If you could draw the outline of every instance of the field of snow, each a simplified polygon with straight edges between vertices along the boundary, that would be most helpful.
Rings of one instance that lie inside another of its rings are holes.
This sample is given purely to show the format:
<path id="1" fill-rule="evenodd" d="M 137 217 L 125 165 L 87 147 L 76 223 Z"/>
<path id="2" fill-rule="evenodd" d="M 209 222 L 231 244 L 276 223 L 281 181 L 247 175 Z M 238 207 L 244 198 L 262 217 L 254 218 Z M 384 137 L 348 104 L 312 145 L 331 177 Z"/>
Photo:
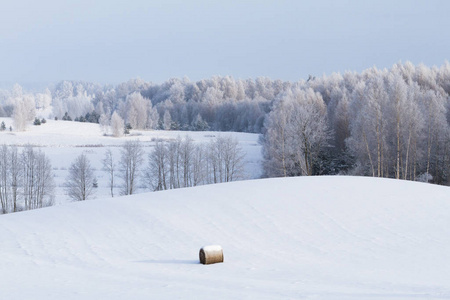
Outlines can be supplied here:
<path id="1" fill-rule="evenodd" d="M 144 131 L 132 130 L 129 136 L 118 138 L 110 136 L 105 136 L 98 124 L 63 121 L 47 120 L 47 123 L 37 126 L 31 126 L 24 132 L 12 132 L 8 130 L 0 133 L 0 144 L 15 145 L 21 147 L 28 144 L 38 147 L 47 154 L 51 161 L 55 178 L 56 187 L 55 192 L 56 196 L 55 203 L 61 204 L 69 201 L 64 188 L 64 184 L 68 175 L 68 169 L 78 155 L 85 153 L 93 166 L 99 185 L 94 197 L 100 198 L 110 196 L 110 191 L 108 184 L 108 174 L 102 170 L 102 160 L 107 149 L 112 149 L 115 161 L 119 162 L 121 145 L 127 140 L 137 140 L 141 141 L 146 153 L 150 153 L 156 139 L 171 140 L 175 139 L 179 136 L 183 139 L 187 134 L 197 143 L 207 143 L 218 136 L 226 136 L 231 135 L 237 139 L 245 154 L 245 178 L 250 179 L 260 178 L 262 173 L 261 164 L 261 147 L 258 143 L 259 135 L 246 133 L 218 132 L 157 131 Z M 0 123 L 5 122 L 7 128 L 13 124 L 11 118 L 0 118 Z M 119 194 L 120 179 L 116 178 L 117 185 L 115 194 Z M 142 186 L 139 192 L 145 192 L 146 188 Z"/>
<path id="2" fill-rule="evenodd" d="M 0 299 L 371 299 L 450 299 L 450 200 L 448 187 L 394 180 L 342 176 L 338 177 L 310 177 L 245 181 L 121 197 L 100 199 L 51 207 L 43 209 L 0 216 L 2 262 L 0 266 Z M 224 250 L 224 264 L 199 265 L 198 252 L 203 245 L 220 244 Z"/>

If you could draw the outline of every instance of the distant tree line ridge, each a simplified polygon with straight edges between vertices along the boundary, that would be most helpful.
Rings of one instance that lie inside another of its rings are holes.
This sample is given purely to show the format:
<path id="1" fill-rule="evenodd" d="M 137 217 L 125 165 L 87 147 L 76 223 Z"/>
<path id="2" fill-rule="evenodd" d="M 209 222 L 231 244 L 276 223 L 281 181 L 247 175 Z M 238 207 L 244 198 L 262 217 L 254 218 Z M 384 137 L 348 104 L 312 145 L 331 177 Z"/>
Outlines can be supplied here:
<path id="1" fill-rule="evenodd" d="M 264 77 L 244 80 L 218 76 L 194 82 L 186 78 L 168 80 L 160 85 L 136 79 L 113 86 L 102 86 L 86 82 L 64 81 L 39 93 L 25 93 L 18 84 L 11 90 L 0 91 L 0 116 L 17 116 L 17 131 L 22 129 L 27 120 L 32 121 L 35 116 L 61 119 L 66 113 L 71 120 L 95 111 L 101 126 L 112 129 L 114 135 L 121 135 L 127 127 L 137 129 L 194 130 L 208 130 L 262 133 L 262 142 L 264 154 L 264 169 L 267 177 L 346 173 L 353 174 L 429 181 L 441 184 L 449 183 L 450 64 L 446 61 L 441 67 L 428 67 L 407 62 L 395 64 L 392 68 L 380 70 L 374 67 L 360 73 L 348 72 L 342 74 L 334 73 L 329 76 L 313 77 L 295 82 L 268 79 Z"/>

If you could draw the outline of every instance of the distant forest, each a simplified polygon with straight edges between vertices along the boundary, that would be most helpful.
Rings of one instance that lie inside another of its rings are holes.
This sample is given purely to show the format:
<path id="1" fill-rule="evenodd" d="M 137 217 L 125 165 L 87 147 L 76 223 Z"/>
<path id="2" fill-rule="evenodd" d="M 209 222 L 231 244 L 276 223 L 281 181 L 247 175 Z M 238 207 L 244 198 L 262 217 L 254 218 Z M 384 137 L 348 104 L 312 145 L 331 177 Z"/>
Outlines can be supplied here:
<path id="1" fill-rule="evenodd" d="M 27 119 L 31 117 L 97 122 L 105 128 L 109 126 L 113 115 L 119 115 L 128 129 L 205 130 L 260 133 L 263 147 L 265 176 L 286 176 L 336 174 L 346 174 L 396 178 L 445 184 L 450 184 L 450 65 L 448 61 L 439 67 L 430 67 L 407 62 L 395 64 L 391 69 L 370 68 L 360 73 L 349 72 L 320 77 L 313 77 L 295 82 L 273 80 L 264 77 L 244 80 L 218 76 L 194 82 L 186 78 L 169 80 L 160 84 L 156 84 L 139 79 L 135 79 L 113 86 L 102 86 L 94 83 L 75 81 L 63 81 L 40 92 L 26 92 L 17 84 L 10 90 L 0 90 L 0 116 L 16 116 L 26 110 Z M 15 130 L 24 129 L 17 123 Z"/>

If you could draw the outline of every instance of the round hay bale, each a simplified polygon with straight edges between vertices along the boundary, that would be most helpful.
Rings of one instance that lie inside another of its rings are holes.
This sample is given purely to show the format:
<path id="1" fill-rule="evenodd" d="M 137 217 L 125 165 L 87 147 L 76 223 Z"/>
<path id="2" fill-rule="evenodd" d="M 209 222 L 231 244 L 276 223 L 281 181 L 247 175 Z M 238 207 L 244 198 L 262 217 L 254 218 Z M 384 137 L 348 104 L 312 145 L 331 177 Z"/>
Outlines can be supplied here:
<path id="1" fill-rule="evenodd" d="M 208 264 L 221 263 L 224 261 L 223 250 L 221 246 L 217 245 L 209 245 L 211 246 L 206 246 L 201 248 L 199 253 L 200 263 L 204 264 Z"/>

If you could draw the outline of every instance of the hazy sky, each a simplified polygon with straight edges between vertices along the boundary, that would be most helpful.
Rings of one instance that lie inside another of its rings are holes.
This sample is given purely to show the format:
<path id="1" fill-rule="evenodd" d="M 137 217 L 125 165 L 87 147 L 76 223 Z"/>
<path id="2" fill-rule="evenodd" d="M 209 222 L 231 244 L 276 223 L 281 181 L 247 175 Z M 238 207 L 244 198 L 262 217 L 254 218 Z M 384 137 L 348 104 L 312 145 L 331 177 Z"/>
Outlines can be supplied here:
<path id="1" fill-rule="evenodd" d="M 310 74 L 317 76 L 350 70 L 359 72 L 374 65 L 380 68 L 390 67 L 396 62 L 409 60 L 415 64 L 440 65 L 450 58 L 450 1 L 407 1 L 399 0 L 377 1 L 315 1 L 276 0 L 272 1 L 196 0 L 39 0 L 6 0 L 0 6 L 0 82 L 43 82 L 65 80 L 82 80 L 103 83 L 116 83 L 137 77 L 158 83 L 170 78 L 188 76 L 192 81 L 216 75 L 229 75 L 243 79 L 261 76 L 292 81 L 305 78 Z"/>

